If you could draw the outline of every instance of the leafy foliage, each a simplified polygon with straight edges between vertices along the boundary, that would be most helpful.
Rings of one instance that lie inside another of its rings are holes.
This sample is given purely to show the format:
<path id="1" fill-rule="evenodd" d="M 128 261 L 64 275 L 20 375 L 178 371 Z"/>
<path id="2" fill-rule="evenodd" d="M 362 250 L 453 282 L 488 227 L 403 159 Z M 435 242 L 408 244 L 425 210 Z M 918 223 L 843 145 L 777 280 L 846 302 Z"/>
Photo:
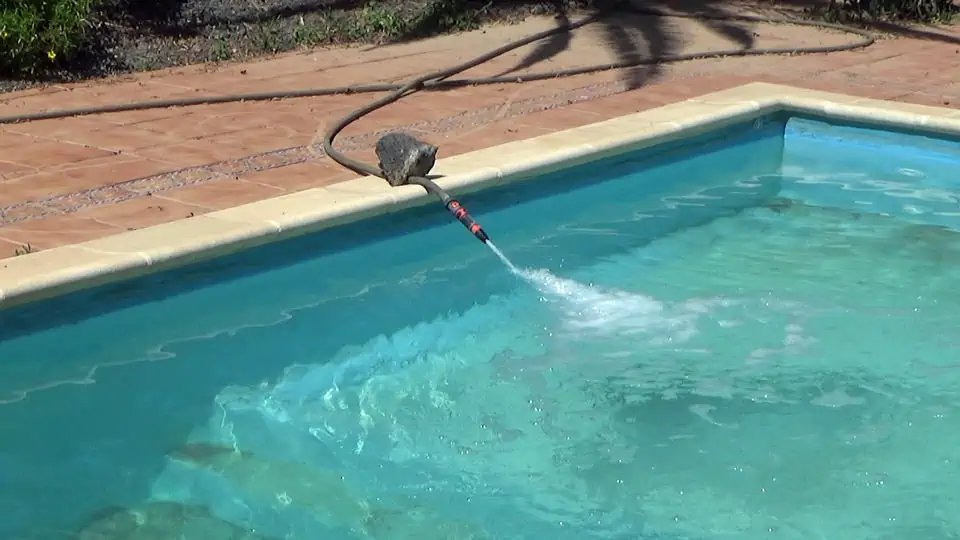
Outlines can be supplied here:
<path id="1" fill-rule="evenodd" d="M 71 55 L 82 42 L 89 27 L 88 21 L 96 0 L 0 0 L 0 71 L 9 72 L 34 73 L 47 66 Z"/>

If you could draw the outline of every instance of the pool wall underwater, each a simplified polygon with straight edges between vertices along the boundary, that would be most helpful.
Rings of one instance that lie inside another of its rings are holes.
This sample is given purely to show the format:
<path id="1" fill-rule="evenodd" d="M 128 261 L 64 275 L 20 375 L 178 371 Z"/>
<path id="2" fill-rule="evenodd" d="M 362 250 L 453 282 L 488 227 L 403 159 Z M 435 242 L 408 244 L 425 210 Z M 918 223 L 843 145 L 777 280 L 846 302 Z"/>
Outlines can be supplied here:
<path id="1" fill-rule="evenodd" d="M 399 211 L 374 217 L 385 183 L 378 179 L 351 192 L 352 218 L 366 218 L 319 231 L 306 217 L 291 217 L 285 234 L 272 227 L 272 242 L 193 263 L 201 248 L 179 261 L 168 247 L 165 262 L 148 267 L 166 270 L 31 302 L 41 285 L 24 285 L 23 303 L 0 311 L 0 504 L 3 514 L 14 518 L 0 521 L 0 537 L 13 537 L 39 522 L 68 529 L 106 505 L 133 504 L 145 495 L 151 476 L 159 466 L 151 452 L 180 438 L 199 420 L 192 417 L 171 418 L 162 429 L 145 421 L 144 410 L 162 414 L 171 398 L 156 389 L 178 389 L 177 400 L 209 405 L 211 396 L 221 389 L 215 377 L 193 382 L 190 366 L 163 367 L 162 359 L 178 346 L 212 346 L 192 338 L 251 330 L 242 346 L 270 359 L 277 342 L 259 340 L 256 328 L 286 318 L 290 335 L 313 332 L 322 337 L 309 354 L 319 358 L 334 358 L 340 346 L 393 335 L 410 323 L 401 313 L 380 308 L 416 303 L 418 312 L 438 317 L 464 310 L 515 285 L 496 259 L 415 188 L 388 202 Z M 960 159 L 960 144 L 950 130 L 960 125 L 960 115 L 935 109 L 891 105 L 767 85 L 750 85 L 636 116 L 648 127 L 648 140 L 626 137 L 617 121 L 567 134 L 577 151 L 561 144 L 561 133 L 548 140 L 553 153 L 526 168 L 510 163 L 529 159 L 505 149 L 468 155 L 454 165 L 470 172 L 499 154 L 506 166 L 493 180 L 451 173 L 450 185 L 462 192 L 481 189 L 463 200 L 506 252 L 532 235 L 541 239 L 538 250 L 526 251 L 515 261 L 564 273 L 679 230 L 792 194 L 860 212 L 903 212 L 896 190 L 922 190 L 955 182 L 951 175 Z M 916 165 L 889 170 L 878 158 L 876 171 L 851 171 L 851 183 L 861 189 L 827 190 L 807 180 L 843 167 L 824 158 L 823 148 L 838 143 L 848 151 L 871 156 L 898 155 L 898 162 Z M 111 367 L 120 367 L 131 358 L 146 359 L 139 382 L 118 393 L 84 391 L 94 378 L 110 386 Z M 585 229 L 625 233 L 594 236 L 589 250 L 571 248 L 569 235 L 554 235 L 557 224 L 537 216 L 559 215 Z M 959 211 L 956 203 L 932 194 L 910 212 L 920 224 L 939 224 L 938 217 Z M 227 361 L 221 379 L 255 382 L 275 378 L 283 365 L 231 365 Z M 106 240 L 81 251 L 86 267 L 58 276 L 87 276 L 91 283 L 106 279 L 92 270 L 98 253 L 119 254 Z M 587 186 L 604 199 L 623 201 L 609 207 L 610 220 L 590 217 L 590 199 L 580 195 Z M 59 405 L 26 411 L 32 392 L 63 391 Z M 427 290 L 417 285 L 418 274 L 429 266 L 444 278 Z M 737 165 L 718 177 L 710 166 L 716 154 Z M 253 287 L 262 292 L 259 304 L 238 303 Z M 0 272 L 0 287 L 15 292 L 19 282 Z M 643 212 L 644 228 L 617 217 Z M 40 252 L 37 276 L 56 261 Z M 359 302 L 351 293 L 373 287 L 378 292 Z M 730 189 L 731 177 L 752 177 L 756 181 Z M 259 244 L 246 228 L 239 247 Z M 637 209 L 638 192 L 657 204 Z M 373 204 L 362 206 L 355 194 L 375 195 Z M 872 115 L 884 125 L 856 124 Z M 130 461 L 140 447 L 151 458 Z M 695 191 L 698 202 L 675 196 Z M 863 189 L 865 173 L 877 189 Z M 543 139 L 526 149 L 544 151 Z M 503 179 L 536 178 L 529 182 L 508 182 Z M 627 174 L 641 182 L 616 181 Z M 204 249 L 219 245 L 207 236 Z M 145 351 L 144 343 L 166 345 Z M 10 264 L 27 264 L 32 254 Z M 359 322 L 343 321 L 345 312 Z M 93 441 L 101 453 L 91 456 Z"/>

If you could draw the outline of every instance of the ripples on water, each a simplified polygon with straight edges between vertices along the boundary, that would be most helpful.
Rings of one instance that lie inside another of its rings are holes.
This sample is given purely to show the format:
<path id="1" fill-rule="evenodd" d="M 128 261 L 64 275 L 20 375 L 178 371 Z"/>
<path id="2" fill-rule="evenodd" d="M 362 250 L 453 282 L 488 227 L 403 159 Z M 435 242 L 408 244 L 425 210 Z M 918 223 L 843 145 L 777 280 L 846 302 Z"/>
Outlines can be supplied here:
<path id="1" fill-rule="evenodd" d="M 960 442 L 956 426 L 960 371 L 954 356 L 960 244 L 954 231 L 872 215 L 785 202 L 663 237 L 642 251 L 610 258 L 565 279 L 544 270 L 514 268 L 528 285 L 458 315 L 423 323 L 344 351 L 333 363 L 294 366 L 276 386 L 227 388 L 218 399 L 217 413 L 196 438 L 253 452 L 243 466 L 226 464 L 219 453 L 188 451 L 184 466 L 170 468 L 157 484 L 158 497 L 174 497 L 199 465 L 240 483 L 266 507 L 303 509 L 314 518 L 337 500 L 364 500 L 341 525 L 362 536 L 378 529 L 388 539 L 443 528 L 442 538 L 602 537 L 713 538 L 948 538 L 959 531 L 956 450 Z M 403 508 L 420 508 L 425 521 L 411 524 Z M 350 471 L 323 475 L 316 470 Z"/>
<path id="2" fill-rule="evenodd" d="M 860 174 L 802 174 L 787 167 L 781 200 L 661 237 L 642 247 L 566 271 L 516 267 L 491 245 L 518 280 L 510 293 L 481 299 L 476 306 L 341 349 L 334 358 L 290 366 L 277 382 L 223 388 L 207 421 L 192 434 L 191 442 L 175 449 L 152 489 L 151 501 L 133 509 L 108 509 L 81 526 L 83 540 L 146 536 L 221 539 L 300 538 L 461 539 L 755 539 L 945 539 L 960 534 L 958 479 L 960 365 L 956 333 L 960 291 L 960 253 L 953 193 L 945 188 L 917 187 L 917 169 L 878 179 Z M 185 341 L 205 341 L 203 351 L 238 350 L 225 342 L 254 329 L 276 332 L 319 305 L 320 299 L 297 299 L 303 306 L 277 314 L 267 305 L 243 326 Z M 561 229 L 569 244 L 623 233 L 647 216 L 634 216 L 626 224 Z M 422 292 L 440 273 L 423 271 L 412 277 Z M 140 362 L 175 358 L 170 342 Z M 378 288 L 354 290 L 350 302 L 375 298 Z M 820 197 L 845 202 L 846 209 L 817 206 Z M 692 200 L 674 196 L 663 207 L 682 208 Z M 100 375 L 93 370 L 75 386 Z"/>

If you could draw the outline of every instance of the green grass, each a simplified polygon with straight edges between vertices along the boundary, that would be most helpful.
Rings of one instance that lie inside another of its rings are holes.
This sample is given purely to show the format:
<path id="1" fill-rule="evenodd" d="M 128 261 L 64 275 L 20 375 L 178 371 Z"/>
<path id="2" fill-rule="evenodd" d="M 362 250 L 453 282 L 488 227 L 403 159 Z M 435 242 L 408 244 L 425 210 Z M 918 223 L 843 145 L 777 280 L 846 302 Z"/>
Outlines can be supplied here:
<path id="1" fill-rule="evenodd" d="M 32 74 L 70 56 L 82 42 L 89 26 L 88 22 L 96 0 L 0 0 L 0 71 Z"/>
<path id="2" fill-rule="evenodd" d="M 479 13 L 474 4 L 469 4 L 463 0 L 431 0 L 424 5 L 419 5 L 416 9 L 404 8 L 402 3 L 374 1 L 368 2 L 354 12 L 335 14 L 318 13 L 302 17 L 293 35 L 298 46 L 311 46 L 351 42 L 376 43 L 386 43 L 426 37 L 446 33 L 467 31 L 480 27 Z"/>

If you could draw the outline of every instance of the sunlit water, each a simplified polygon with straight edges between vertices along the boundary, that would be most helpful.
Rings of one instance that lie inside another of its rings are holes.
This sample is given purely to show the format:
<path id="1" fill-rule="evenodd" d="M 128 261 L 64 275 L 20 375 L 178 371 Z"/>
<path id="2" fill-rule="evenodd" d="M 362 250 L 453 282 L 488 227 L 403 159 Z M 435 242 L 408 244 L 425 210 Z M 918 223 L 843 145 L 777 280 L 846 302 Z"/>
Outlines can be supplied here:
<path id="1" fill-rule="evenodd" d="M 98 441 L 63 459 L 63 468 L 8 476 L 24 494 L 56 485 L 60 469 L 89 480 L 112 478 L 88 492 L 126 503 L 97 513 L 69 531 L 37 525 L 27 538 L 82 538 L 280 539 L 722 539 L 941 540 L 960 536 L 960 336 L 960 234 L 925 222 L 960 225 L 950 206 L 957 193 L 948 186 L 918 188 L 916 175 L 872 176 L 787 163 L 775 182 L 780 194 L 642 241 L 639 234 L 686 207 L 724 205 L 722 194 L 767 189 L 770 171 L 734 175 L 710 189 L 682 191 L 587 218 L 570 219 L 542 234 L 517 233 L 490 254 L 464 235 L 456 264 L 405 274 L 388 288 L 359 277 L 334 298 L 283 287 L 290 275 L 252 285 L 290 295 L 215 313 L 217 325 L 160 304 L 151 312 L 175 326 L 173 312 L 186 319 L 181 339 L 168 337 L 139 357 L 130 353 L 149 339 L 125 340 L 124 320 L 110 319 L 120 344 L 62 369 L 54 384 L 24 367 L 8 370 L 2 412 L 11 415 L 2 435 L 28 439 L 32 432 L 13 428 L 21 417 L 32 418 L 37 431 Z M 428 318 L 417 317 L 433 292 L 485 287 L 475 269 L 496 259 L 484 279 L 510 281 L 492 294 L 478 294 L 475 303 Z M 566 242 L 624 247 L 545 268 L 520 262 Z M 88 392 L 124 385 L 140 388 L 128 414 L 102 406 Z M 397 318 L 391 332 L 357 341 L 347 334 L 367 323 L 357 313 Z M 148 471 L 127 456 L 130 447 L 167 454 Z M 0 471 L 26 471 L 33 455 L 0 454 Z M 83 417 L 110 417 L 103 425 L 64 421 L 58 402 Z M 138 499 L 116 478 L 149 478 Z M 250 283 L 216 291 L 223 301 L 249 293 Z M 56 446 L 33 446 L 50 463 L 59 463 Z M 230 381 L 207 392 L 193 380 Z M 272 362 L 281 374 L 269 377 L 256 370 Z M 306 266 L 299 280 L 316 277 L 319 266 Z M 317 352 L 328 341 L 339 344 L 332 355 Z M 184 438 L 169 425 L 190 425 Z"/>
<path id="2" fill-rule="evenodd" d="M 490 524 L 490 505 L 514 505 L 515 529 L 493 526 L 492 538 L 529 537 L 554 525 L 610 539 L 642 533 L 672 538 L 949 538 L 960 531 L 958 480 L 960 379 L 955 332 L 960 296 L 960 237 L 954 232 L 910 225 L 895 219 L 820 208 L 796 207 L 784 210 L 756 209 L 654 242 L 649 248 L 611 258 L 564 279 L 544 270 L 514 269 L 525 282 L 512 295 L 482 303 L 468 312 L 414 326 L 398 334 L 345 350 L 339 359 L 322 366 L 295 366 L 273 387 L 225 389 L 218 401 L 222 410 L 201 438 L 269 452 L 279 440 L 308 444 L 293 432 L 304 432 L 337 451 L 337 461 L 351 471 L 359 494 L 401 493 L 466 520 L 475 515 Z M 281 501 L 284 482 L 275 481 L 259 495 Z M 172 473 L 157 489 L 172 485 L 183 485 L 182 476 Z M 313 503 L 291 498 L 290 506 Z"/>

